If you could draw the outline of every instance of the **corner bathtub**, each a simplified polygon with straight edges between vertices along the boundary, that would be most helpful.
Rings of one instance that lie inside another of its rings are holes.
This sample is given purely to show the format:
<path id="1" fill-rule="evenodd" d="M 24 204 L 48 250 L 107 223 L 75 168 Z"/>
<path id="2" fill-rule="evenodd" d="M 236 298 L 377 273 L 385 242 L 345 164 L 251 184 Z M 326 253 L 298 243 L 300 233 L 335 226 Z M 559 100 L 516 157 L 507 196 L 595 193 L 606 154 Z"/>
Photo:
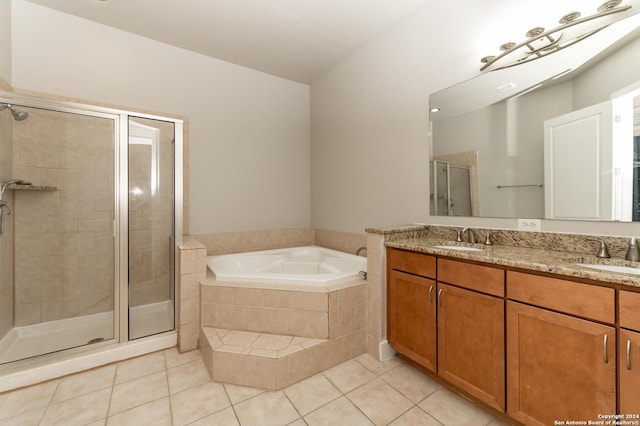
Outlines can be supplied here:
<path id="1" fill-rule="evenodd" d="M 207 267 L 215 274 L 216 281 L 233 282 L 235 286 L 284 290 L 302 290 L 316 292 L 325 292 L 347 287 L 347 283 L 363 279 L 363 272 L 367 272 L 367 260 L 363 257 L 315 246 L 289 248 L 215 256 L 208 256 L 207 261 Z"/>

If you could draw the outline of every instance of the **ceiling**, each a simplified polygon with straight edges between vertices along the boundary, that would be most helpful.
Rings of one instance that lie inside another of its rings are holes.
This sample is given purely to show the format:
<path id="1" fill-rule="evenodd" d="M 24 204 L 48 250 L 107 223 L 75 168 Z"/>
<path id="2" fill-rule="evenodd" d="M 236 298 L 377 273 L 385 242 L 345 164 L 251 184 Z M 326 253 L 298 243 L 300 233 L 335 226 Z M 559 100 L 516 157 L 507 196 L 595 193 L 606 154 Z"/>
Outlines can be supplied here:
<path id="1" fill-rule="evenodd" d="M 165 43 L 233 63 L 302 83 L 308 84 L 368 42 L 410 14 L 429 0 L 171 0 L 27 0 L 34 3 Z"/>

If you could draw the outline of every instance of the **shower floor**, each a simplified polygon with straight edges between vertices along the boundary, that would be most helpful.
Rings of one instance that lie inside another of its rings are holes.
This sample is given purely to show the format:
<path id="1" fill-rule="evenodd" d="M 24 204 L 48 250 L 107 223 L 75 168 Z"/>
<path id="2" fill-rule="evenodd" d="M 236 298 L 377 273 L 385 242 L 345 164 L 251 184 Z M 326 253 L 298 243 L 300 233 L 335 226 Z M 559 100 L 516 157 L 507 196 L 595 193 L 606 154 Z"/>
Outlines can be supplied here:
<path id="1" fill-rule="evenodd" d="M 27 326 L 14 327 L 0 342 L 0 364 L 60 351 L 112 339 L 114 338 L 113 311 L 53 321 Z M 171 301 L 166 301 L 130 308 L 130 340 L 162 332 L 173 329 L 173 309 Z"/>

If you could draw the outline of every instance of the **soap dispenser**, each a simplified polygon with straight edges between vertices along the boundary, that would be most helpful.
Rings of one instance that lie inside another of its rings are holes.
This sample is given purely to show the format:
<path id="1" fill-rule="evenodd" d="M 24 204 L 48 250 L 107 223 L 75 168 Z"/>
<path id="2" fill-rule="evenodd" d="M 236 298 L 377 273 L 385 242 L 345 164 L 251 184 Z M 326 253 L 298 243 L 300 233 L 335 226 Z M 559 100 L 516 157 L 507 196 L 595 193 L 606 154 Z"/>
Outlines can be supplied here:
<path id="1" fill-rule="evenodd" d="M 629 243 L 627 253 L 625 259 L 631 261 L 636 261 L 636 262 L 640 260 L 640 250 L 639 250 L 636 237 L 631 237 Z"/>

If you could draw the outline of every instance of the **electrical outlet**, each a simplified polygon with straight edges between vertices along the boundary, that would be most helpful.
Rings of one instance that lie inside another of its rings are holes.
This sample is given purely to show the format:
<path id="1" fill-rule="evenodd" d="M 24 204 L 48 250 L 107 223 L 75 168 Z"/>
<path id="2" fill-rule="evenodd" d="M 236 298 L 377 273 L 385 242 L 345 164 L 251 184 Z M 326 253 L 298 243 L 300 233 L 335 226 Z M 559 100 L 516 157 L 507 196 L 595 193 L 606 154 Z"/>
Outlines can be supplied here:
<path id="1" fill-rule="evenodd" d="M 539 219 L 518 219 L 518 228 L 519 230 L 530 231 L 541 231 L 541 220 Z"/>

